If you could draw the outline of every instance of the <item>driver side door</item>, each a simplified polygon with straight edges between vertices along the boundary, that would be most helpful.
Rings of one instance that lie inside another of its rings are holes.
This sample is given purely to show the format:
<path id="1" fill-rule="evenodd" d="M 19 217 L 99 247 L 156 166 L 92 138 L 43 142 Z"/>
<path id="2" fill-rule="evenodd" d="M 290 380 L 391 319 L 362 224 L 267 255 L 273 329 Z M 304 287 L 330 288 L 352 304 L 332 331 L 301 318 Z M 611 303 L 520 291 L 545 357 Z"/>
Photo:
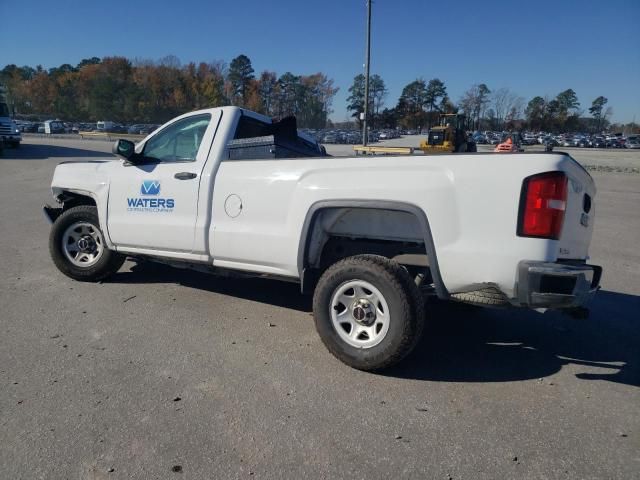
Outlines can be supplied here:
<path id="1" fill-rule="evenodd" d="M 108 230 L 111 240 L 120 250 L 137 249 L 190 253 L 193 249 L 200 180 L 218 120 L 219 114 L 203 113 L 180 118 L 165 127 L 147 140 L 138 153 L 145 158 L 135 164 L 124 161 L 117 164 L 111 178 L 108 206 Z"/>

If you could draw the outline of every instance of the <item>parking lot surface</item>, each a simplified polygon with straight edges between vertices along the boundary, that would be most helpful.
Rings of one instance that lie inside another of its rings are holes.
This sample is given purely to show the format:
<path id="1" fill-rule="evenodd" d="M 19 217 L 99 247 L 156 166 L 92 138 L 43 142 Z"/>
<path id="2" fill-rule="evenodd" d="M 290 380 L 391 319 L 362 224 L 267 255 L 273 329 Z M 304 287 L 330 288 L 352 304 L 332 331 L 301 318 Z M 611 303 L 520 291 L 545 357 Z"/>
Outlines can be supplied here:
<path id="1" fill-rule="evenodd" d="M 598 191 L 591 262 L 604 266 L 603 288 L 593 304 L 591 318 L 580 321 L 554 313 L 489 310 L 433 303 L 426 335 L 416 352 L 400 366 L 378 375 L 347 368 L 328 353 L 314 331 L 309 298 L 300 295 L 296 285 L 266 280 L 233 280 L 147 263 L 127 263 L 114 278 L 99 284 L 76 283 L 60 274 L 51 263 L 47 247 L 49 227 L 41 212 L 42 203 L 51 202 L 49 186 L 54 167 L 61 161 L 104 157 L 111 147 L 107 142 L 26 138 L 21 150 L 6 149 L 0 165 L 0 477 L 9 479 L 216 478 L 418 478 L 467 479 L 490 478 L 627 479 L 640 477 L 640 174 L 594 171 Z M 577 150 L 571 154 L 584 164 L 640 169 L 640 152 Z"/>

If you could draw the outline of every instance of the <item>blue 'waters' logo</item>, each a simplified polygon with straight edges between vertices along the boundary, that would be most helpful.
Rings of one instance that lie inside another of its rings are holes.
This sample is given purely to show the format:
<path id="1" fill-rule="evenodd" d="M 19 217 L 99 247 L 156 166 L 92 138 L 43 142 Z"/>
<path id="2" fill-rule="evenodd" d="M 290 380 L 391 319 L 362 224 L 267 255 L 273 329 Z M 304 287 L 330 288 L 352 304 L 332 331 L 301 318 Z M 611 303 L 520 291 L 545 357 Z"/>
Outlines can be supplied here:
<path id="1" fill-rule="evenodd" d="M 159 195 L 160 191 L 160 182 L 156 180 L 144 180 L 142 183 L 140 193 L 143 195 Z"/>

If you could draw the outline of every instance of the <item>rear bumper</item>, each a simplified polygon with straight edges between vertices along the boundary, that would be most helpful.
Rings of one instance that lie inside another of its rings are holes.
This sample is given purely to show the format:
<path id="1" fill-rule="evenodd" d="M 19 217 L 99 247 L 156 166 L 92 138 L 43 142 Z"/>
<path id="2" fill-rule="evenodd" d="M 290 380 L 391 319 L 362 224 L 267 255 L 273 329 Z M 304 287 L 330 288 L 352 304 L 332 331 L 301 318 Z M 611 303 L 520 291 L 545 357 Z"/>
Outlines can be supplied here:
<path id="1" fill-rule="evenodd" d="M 555 263 L 531 261 L 521 261 L 518 266 L 516 293 L 516 304 L 532 308 L 570 308 L 583 306 L 593 297 L 599 288 L 602 271 L 602 267 L 578 263 Z"/>

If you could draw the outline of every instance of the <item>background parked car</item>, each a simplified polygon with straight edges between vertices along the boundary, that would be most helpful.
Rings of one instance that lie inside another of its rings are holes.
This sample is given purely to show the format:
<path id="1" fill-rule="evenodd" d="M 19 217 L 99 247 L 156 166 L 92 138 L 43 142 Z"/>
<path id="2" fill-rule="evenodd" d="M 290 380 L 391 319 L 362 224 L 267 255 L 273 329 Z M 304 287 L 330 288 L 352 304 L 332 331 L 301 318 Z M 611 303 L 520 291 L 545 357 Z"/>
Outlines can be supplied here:
<path id="1" fill-rule="evenodd" d="M 632 149 L 640 149 L 640 136 L 630 136 L 625 143 L 625 148 Z"/>
<path id="2" fill-rule="evenodd" d="M 590 146 L 587 138 L 583 136 L 576 136 L 578 137 L 574 137 L 574 146 L 583 148 L 586 147 Z"/>
<path id="3" fill-rule="evenodd" d="M 483 134 L 479 132 L 475 132 L 472 137 L 474 142 L 477 144 L 487 144 L 488 142 L 487 137 Z"/>
<path id="4" fill-rule="evenodd" d="M 26 122 L 22 124 L 22 132 L 29 133 L 37 133 L 39 124 L 35 122 Z"/>
<path id="5" fill-rule="evenodd" d="M 140 134 L 141 130 L 145 128 L 145 125 L 143 124 L 136 124 L 129 126 L 127 130 L 127 133 L 132 134 Z"/>
<path id="6" fill-rule="evenodd" d="M 140 129 L 139 134 L 143 135 L 147 135 L 151 133 L 157 129 L 161 125 L 145 125 Z"/>
<path id="7" fill-rule="evenodd" d="M 44 133 L 49 134 L 61 134 L 66 132 L 66 130 L 63 122 L 59 120 L 48 120 L 44 122 Z"/>

